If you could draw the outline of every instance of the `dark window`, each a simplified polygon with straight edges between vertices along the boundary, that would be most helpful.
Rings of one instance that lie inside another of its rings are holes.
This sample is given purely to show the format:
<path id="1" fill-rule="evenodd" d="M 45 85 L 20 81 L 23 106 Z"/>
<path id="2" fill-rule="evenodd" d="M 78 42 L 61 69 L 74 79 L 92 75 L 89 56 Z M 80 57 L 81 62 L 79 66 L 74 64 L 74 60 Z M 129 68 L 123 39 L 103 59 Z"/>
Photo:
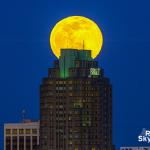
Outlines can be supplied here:
<path id="1" fill-rule="evenodd" d="M 33 150 L 34 149 L 35 149 L 37 145 L 37 136 L 33 136 L 32 139 Z"/>
<path id="2" fill-rule="evenodd" d="M 15 137 L 12 137 L 13 149 L 13 150 L 17 150 L 17 136 L 13 136 Z"/>
<path id="3" fill-rule="evenodd" d="M 7 135 L 6 140 L 6 150 L 10 150 L 11 148 L 11 137 L 8 137 Z"/>
<path id="4" fill-rule="evenodd" d="M 30 136 L 26 136 L 26 150 L 30 150 L 31 146 Z"/>
<path id="5" fill-rule="evenodd" d="M 19 138 L 19 150 L 24 150 L 24 138 L 25 137 L 21 136 Z"/>

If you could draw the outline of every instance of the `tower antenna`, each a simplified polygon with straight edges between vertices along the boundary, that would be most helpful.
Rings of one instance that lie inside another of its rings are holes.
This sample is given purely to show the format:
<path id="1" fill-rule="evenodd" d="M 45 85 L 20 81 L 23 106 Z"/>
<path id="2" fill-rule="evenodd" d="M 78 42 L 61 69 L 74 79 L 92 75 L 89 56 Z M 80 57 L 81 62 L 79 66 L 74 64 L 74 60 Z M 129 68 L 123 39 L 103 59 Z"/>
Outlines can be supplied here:
<path id="1" fill-rule="evenodd" d="M 83 42 L 83 51 L 85 47 L 84 39 Z"/>
<path id="2" fill-rule="evenodd" d="M 68 45 L 69 45 L 68 41 L 68 37 L 67 40 L 67 48 L 68 50 Z"/>
<path id="3" fill-rule="evenodd" d="M 24 123 L 25 119 L 26 111 L 24 108 L 21 113 L 22 113 L 22 120 Z"/>

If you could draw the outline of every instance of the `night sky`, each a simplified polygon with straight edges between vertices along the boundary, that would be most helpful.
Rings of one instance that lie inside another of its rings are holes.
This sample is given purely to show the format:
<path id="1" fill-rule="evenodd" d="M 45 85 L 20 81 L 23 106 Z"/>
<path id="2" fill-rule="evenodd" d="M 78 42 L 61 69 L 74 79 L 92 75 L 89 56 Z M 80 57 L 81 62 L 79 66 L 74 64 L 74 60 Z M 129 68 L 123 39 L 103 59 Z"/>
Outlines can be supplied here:
<path id="1" fill-rule="evenodd" d="M 47 76 L 48 67 L 52 67 L 52 62 L 56 59 L 50 50 L 49 41 L 49 35 L 55 23 L 65 17 L 73 15 L 79 15 L 91 18 L 99 25 L 103 33 L 104 38 L 104 42 L 101 54 L 97 58 L 99 64 L 105 71 L 105 75 L 110 78 L 113 88 L 113 142 L 117 147 L 124 146 L 134 146 L 139 145 L 137 138 L 141 132 L 142 128 L 146 128 L 150 130 L 150 0 L 74 0 L 39 0 L 1 0 L 0 3 L 0 102 L 0 150 L 3 150 L 3 123 L 20 122 L 22 109 L 26 109 L 26 118 L 29 118 L 37 120 L 39 117 L 39 88 L 42 78 Z"/>

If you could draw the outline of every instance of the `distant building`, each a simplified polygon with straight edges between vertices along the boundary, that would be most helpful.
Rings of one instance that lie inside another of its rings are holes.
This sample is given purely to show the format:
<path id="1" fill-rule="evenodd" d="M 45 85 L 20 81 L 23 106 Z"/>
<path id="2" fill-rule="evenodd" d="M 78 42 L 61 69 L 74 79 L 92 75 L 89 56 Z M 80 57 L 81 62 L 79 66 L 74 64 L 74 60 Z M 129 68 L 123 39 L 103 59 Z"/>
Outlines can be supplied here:
<path id="1" fill-rule="evenodd" d="M 113 150 L 114 148 L 112 141 L 112 87 L 109 78 L 105 77 L 103 73 L 103 69 L 98 67 L 98 62 L 93 60 L 91 57 L 91 51 L 89 50 L 63 49 L 65 50 L 61 50 L 61 55 L 59 59 L 54 62 L 54 67 L 49 69 L 48 77 L 44 78 L 41 86 L 40 101 L 40 150 Z"/>
<path id="2" fill-rule="evenodd" d="M 150 150 L 150 147 L 121 147 L 120 150 Z"/>
<path id="3" fill-rule="evenodd" d="M 16 123 L 4 124 L 4 150 L 32 150 L 36 149 L 36 148 L 39 143 L 39 122 L 32 122 L 31 120 L 27 120 L 21 123 Z"/>

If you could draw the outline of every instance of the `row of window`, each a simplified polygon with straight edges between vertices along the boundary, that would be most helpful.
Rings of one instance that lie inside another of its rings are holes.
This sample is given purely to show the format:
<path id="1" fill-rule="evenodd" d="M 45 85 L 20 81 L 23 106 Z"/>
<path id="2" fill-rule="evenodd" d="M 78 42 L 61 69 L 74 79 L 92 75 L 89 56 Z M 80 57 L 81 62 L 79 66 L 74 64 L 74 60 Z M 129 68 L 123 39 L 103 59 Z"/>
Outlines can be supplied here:
<path id="1" fill-rule="evenodd" d="M 77 80 L 75 81 L 56 81 L 56 84 L 67 84 L 65 83 L 72 84 L 90 84 L 92 82 L 88 81 Z M 50 82 L 50 81 L 49 80 L 49 82 Z"/>
<path id="2" fill-rule="evenodd" d="M 78 85 L 75 85 L 67 87 L 65 86 L 56 86 L 56 88 L 55 89 L 51 87 L 42 87 L 41 89 L 42 93 L 44 91 L 49 92 L 47 91 L 60 90 L 60 91 L 63 90 L 67 90 L 65 89 L 74 90 L 84 90 L 82 91 L 86 90 L 90 91 L 94 91 L 98 90 L 98 87 L 85 86 L 84 84 L 84 86 Z"/>
<path id="3" fill-rule="evenodd" d="M 7 136 L 9 137 L 6 137 L 6 150 L 11 150 L 11 144 L 13 149 L 13 150 L 17 150 L 17 147 L 19 147 L 19 150 L 22 150 L 20 149 L 24 150 L 24 145 L 26 148 L 26 150 L 30 150 L 31 146 L 31 137 L 27 136 L 26 139 L 26 146 L 25 144 L 24 137 L 22 136 L 19 137 L 17 141 L 17 137 L 13 137 L 11 141 L 11 137 Z M 33 149 L 36 145 L 37 147 L 37 136 L 33 136 L 32 139 L 32 147 Z"/>
<path id="4" fill-rule="evenodd" d="M 19 134 L 32 134 L 30 133 L 34 134 L 37 134 L 38 132 L 38 130 L 36 129 L 6 129 L 5 131 L 6 135 L 9 134 L 16 134 L 14 135 Z"/>

